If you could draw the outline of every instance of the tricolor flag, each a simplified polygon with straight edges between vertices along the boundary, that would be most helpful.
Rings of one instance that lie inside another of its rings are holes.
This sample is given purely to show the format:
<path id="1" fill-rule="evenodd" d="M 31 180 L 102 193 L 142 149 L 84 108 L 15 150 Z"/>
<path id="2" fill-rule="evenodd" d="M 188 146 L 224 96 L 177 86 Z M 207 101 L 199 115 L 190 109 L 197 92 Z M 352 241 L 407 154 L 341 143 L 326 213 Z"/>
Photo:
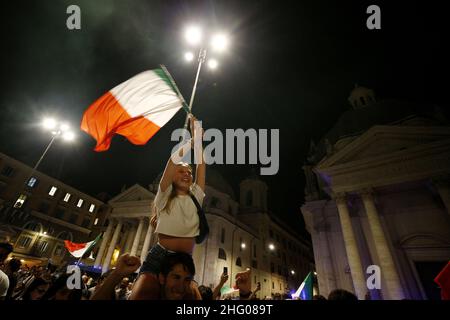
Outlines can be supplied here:
<path id="1" fill-rule="evenodd" d="M 94 240 L 86 243 L 76 243 L 66 240 L 65 241 L 64 240 L 65 246 L 72 256 L 76 257 L 77 258 L 81 258 L 84 254 L 92 249 L 97 242 L 101 239 L 102 235 L 103 234 L 99 234 Z"/>
<path id="2" fill-rule="evenodd" d="M 165 67 L 161 65 L 159 69 L 145 71 L 120 84 L 105 94 L 92 104 L 84 113 L 81 123 L 81 129 L 91 135 L 98 142 L 94 151 L 103 151 L 108 150 L 114 134 L 119 134 L 125 137 L 132 143 L 138 145 L 143 145 L 183 107 L 184 101 L 175 84 Z"/>
<path id="3" fill-rule="evenodd" d="M 434 280 L 434 282 L 440 286 L 441 290 L 441 299 L 444 300 L 450 300 L 450 260 L 439 274 L 438 274 Z"/>
<path id="4" fill-rule="evenodd" d="M 293 294 L 292 293 L 292 298 L 299 298 L 302 300 L 312 300 L 313 296 L 313 279 L 312 272 L 309 272 L 305 279 L 300 286 L 297 291 Z"/>

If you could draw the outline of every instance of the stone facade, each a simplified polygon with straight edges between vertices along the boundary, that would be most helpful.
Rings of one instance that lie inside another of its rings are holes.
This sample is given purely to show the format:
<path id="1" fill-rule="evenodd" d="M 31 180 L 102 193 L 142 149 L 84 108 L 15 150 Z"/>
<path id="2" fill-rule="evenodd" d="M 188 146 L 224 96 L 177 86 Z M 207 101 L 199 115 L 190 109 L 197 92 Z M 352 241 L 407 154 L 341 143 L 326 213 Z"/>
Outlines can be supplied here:
<path id="1" fill-rule="evenodd" d="M 362 300 L 369 291 L 372 299 L 434 299 L 438 294 L 431 278 L 450 258 L 450 208 L 449 203 L 450 151 L 450 126 L 440 118 L 435 118 L 433 112 L 420 112 L 420 108 L 412 108 L 408 111 L 404 103 L 400 104 L 405 112 L 393 118 L 388 112 L 395 114 L 394 103 L 384 103 L 373 98 L 358 100 L 367 103 L 347 112 L 321 141 L 318 145 L 314 145 L 303 168 L 307 179 L 306 202 L 301 209 L 308 229 L 312 237 L 320 293 L 326 295 L 333 289 L 342 288 L 352 291 Z M 366 281 L 369 276 L 366 272 L 369 265 L 378 265 L 381 271 L 381 289 L 368 289 Z M 369 124 L 364 131 L 352 131 L 350 122 L 346 132 L 344 119 L 365 121 Z M 374 94 L 369 90 L 358 90 L 358 94 Z M 331 148 L 326 148 L 324 140 L 333 141 Z M 379 116 L 367 122 L 367 114 Z M 354 105 L 358 99 L 348 98 Z"/>

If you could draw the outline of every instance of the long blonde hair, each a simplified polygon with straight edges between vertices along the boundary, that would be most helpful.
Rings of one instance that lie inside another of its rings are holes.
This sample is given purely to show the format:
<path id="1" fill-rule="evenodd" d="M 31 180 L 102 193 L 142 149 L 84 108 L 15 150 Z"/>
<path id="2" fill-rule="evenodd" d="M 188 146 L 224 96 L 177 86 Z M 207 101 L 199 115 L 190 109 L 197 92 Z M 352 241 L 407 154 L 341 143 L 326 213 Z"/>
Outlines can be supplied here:
<path id="1" fill-rule="evenodd" d="M 177 195 L 176 189 L 174 184 L 172 182 L 172 189 L 167 201 L 164 207 L 161 211 L 166 210 L 167 214 L 171 213 L 170 212 L 171 205 L 172 201 Z M 191 165 L 185 162 L 178 162 L 176 165 L 176 166 L 180 166 L 187 167 L 190 171 L 192 175 L 192 169 Z"/>

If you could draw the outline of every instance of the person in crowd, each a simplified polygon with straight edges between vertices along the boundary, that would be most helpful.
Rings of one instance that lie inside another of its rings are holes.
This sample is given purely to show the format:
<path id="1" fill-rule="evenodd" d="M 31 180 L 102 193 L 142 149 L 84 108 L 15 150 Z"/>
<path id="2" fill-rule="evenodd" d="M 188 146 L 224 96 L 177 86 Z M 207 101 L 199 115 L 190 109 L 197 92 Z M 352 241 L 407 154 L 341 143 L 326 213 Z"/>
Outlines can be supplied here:
<path id="1" fill-rule="evenodd" d="M 13 250 L 13 246 L 11 244 L 7 243 L 0 243 L 0 300 L 4 300 L 7 296 L 10 284 L 8 275 L 3 271 L 2 271 L 4 268 L 4 264 L 9 255 Z"/>
<path id="2" fill-rule="evenodd" d="M 48 281 L 41 278 L 35 278 L 33 281 L 25 291 L 22 296 L 17 299 L 18 300 L 41 300 L 44 295 L 50 287 L 50 283 Z"/>
<path id="3" fill-rule="evenodd" d="M 191 116 L 191 131 L 193 138 L 184 143 L 169 159 L 167 163 L 159 185 L 157 194 L 154 201 L 155 214 L 152 219 L 158 238 L 158 243 L 151 248 L 141 269 L 132 291 L 130 299 L 135 300 L 157 299 L 160 297 L 158 277 L 161 271 L 161 264 L 165 257 L 175 252 L 180 252 L 192 255 L 195 244 L 195 237 L 199 235 L 199 219 L 197 205 L 201 206 L 205 195 L 205 164 L 201 144 L 195 141 L 202 138 L 203 131 L 195 117 Z M 193 147 L 195 154 L 199 155 L 202 161 L 197 165 L 196 174 L 194 180 L 191 165 L 179 161 L 186 155 L 186 150 Z"/>
<path id="4" fill-rule="evenodd" d="M 69 300 L 78 301 L 82 299 L 82 289 L 71 289 L 67 286 L 67 282 L 70 276 L 69 274 L 64 273 L 59 275 L 57 274 L 50 287 L 47 291 L 42 298 L 42 300 Z"/>
<path id="5" fill-rule="evenodd" d="M 15 287 L 16 287 L 17 283 L 17 279 L 18 277 L 17 273 L 21 266 L 21 262 L 20 260 L 16 258 L 11 258 L 5 265 L 5 266 L 4 270 L 3 270 L 8 277 L 9 281 L 9 287 L 6 295 L 5 300 L 10 300 Z"/>
<path id="6" fill-rule="evenodd" d="M 335 289 L 329 293 L 328 300 L 343 301 L 357 301 L 358 299 L 354 294 L 346 290 L 342 289 Z"/>

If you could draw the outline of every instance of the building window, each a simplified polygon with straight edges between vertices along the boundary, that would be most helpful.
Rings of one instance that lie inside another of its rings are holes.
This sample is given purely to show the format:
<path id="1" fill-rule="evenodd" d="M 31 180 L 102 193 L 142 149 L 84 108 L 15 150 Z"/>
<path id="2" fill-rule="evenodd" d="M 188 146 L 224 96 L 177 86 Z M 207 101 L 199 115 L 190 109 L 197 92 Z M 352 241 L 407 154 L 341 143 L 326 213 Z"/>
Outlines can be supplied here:
<path id="1" fill-rule="evenodd" d="M 57 187 L 53 186 L 52 186 L 48 194 L 51 196 L 54 196 L 57 190 Z"/>
<path id="2" fill-rule="evenodd" d="M 282 274 L 281 266 L 279 264 L 277 267 L 278 271 L 277 269 L 279 275 L 283 275 Z"/>
<path id="3" fill-rule="evenodd" d="M 272 261 L 271 263 L 271 273 L 274 273 L 275 271 L 274 263 Z"/>
<path id="4" fill-rule="evenodd" d="M 257 281 L 257 278 L 255 274 L 254 278 L 254 282 L 256 285 Z"/>
<path id="5" fill-rule="evenodd" d="M 28 182 L 27 185 L 29 187 L 33 188 L 35 187 L 37 183 L 37 179 L 35 177 L 31 177 Z"/>
<path id="6" fill-rule="evenodd" d="M 89 208 L 89 212 L 92 212 L 90 213 L 94 212 L 95 208 L 95 205 L 93 204 L 91 204 Z"/>
<path id="7" fill-rule="evenodd" d="M 14 205 L 14 208 L 21 208 L 26 200 L 27 198 L 27 196 L 23 194 L 22 193 L 16 201 Z"/>
<path id="8" fill-rule="evenodd" d="M 219 249 L 218 258 L 224 260 L 226 260 L 226 254 L 224 249 L 220 248 Z"/>
<path id="9" fill-rule="evenodd" d="M 246 195 L 246 206 L 252 206 L 253 200 L 253 198 L 252 191 L 248 191 Z"/>
<path id="10" fill-rule="evenodd" d="M 14 169 L 13 168 L 9 166 L 5 166 L 2 170 L 1 174 L 7 177 L 11 177 L 14 171 Z"/>
<path id="11" fill-rule="evenodd" d="M 225 228 L 222 228 L 221 231 L 221 242 L 222 244 L 225 243 Z"/>
<path id="12" fill-rule="evenodd" d="M 77 206 L 77 207 L 81 208 L 83 204 L 84 200 L 80 198 L 78 201 Z"/>
<path id="13" fill-rule="evenodd" d="M 58 257 L 63 255 L 64 251 L 62 250 L 65 249 L 61 246 L 56 246 L 55 251 L 54 249 L 54 253 L 53 255 Z"/>
<path id="14" fill-rule="evenodd" d="M 257 261 L 256 260 L 252 260 L 252 268 L 257 269 L 258 268 L 257 263 Z"/>
<path id="15" fill-rule="evenodd" d="M 272 289 L 274 289 L 274 282 L 272 282 Z"/>
<path id="16" fill-rule="evenodd" d="M 236 260 L 236 266 L 237 266 L 241 267 L 242 265 L 241 259 L 239 256 Z"/>
<path id="17" fill-rule="evenodd" d="M 27 222 L 23 227 L 23 229 L 25 229 L 41 233 L 43 230 L 43 228 L 41 224 L 34 221 L 29 221 L 31 222 Z"/>
<path id="18" fill-rule="evenodd" d="M 256 244 L 254 244 L 253 247 L 253 256 L 255 259 L 257 254 L 256 249 Z"/>
<path id="19" fill-rule="evenodd" d="M 57 235 L 58 240 L 59 239 L 73 241 L 73 237 L 71 232 L 63 231 L 61 232 Z"/>
<path id="20" fill-rule="evenodd" d="M 39 251 L 42 253 L 45 253 L 48 247 L 48 243 L 47 241 L 43 241 L 43 243 L 42 241 L 39 247 Z"/>
<path id="21" fill-rule="evenodd" d="M 99 220 L 97 217 L 94 222 L 94 225 L 97 225 Z"/>
<path id="22" fill-rule="evenodd" d="M 71 194 L 70 193 L 66 193 L 64 199 L 63 200 L 64 202 L 68 202 L 70 200 Z"/>
<path id="23" fill-rule="evenodd" d="M 31 242 L 32 240 L 32 238 L 23 236 L 18 240 L 18 247 L 23 248 L 27 248 Z"/>
<path id="24" fill-rule="evenodd" d="M 282 285 L 280 281 L 279 286 L 280 290 L 279 288 L 280 292 L 282 289 Z"/>

